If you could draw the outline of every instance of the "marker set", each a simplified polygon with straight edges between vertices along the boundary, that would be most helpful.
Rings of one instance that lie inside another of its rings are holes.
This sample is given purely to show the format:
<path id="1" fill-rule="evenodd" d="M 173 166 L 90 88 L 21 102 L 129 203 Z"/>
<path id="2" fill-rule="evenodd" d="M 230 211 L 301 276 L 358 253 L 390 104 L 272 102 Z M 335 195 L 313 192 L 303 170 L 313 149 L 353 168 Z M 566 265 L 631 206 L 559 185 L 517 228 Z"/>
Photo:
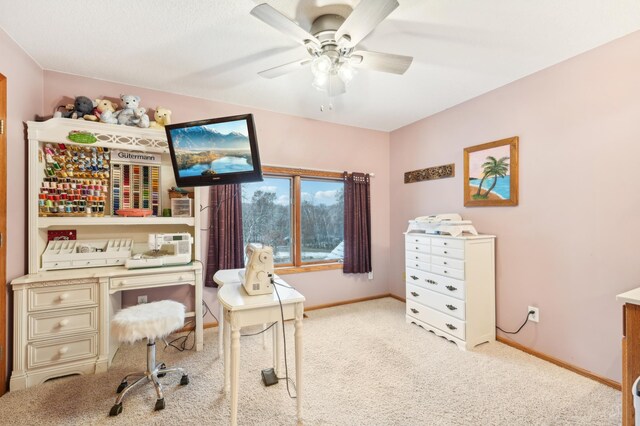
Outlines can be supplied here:
<path id="1" fill-rule="evenodd" d="M 160 206 L 160 166 L 112 163 L 111 168 L 112 196 L 112 211 L 135 208 L 140 209 L 151 209 L 154 216 L 159 216 Z"/>

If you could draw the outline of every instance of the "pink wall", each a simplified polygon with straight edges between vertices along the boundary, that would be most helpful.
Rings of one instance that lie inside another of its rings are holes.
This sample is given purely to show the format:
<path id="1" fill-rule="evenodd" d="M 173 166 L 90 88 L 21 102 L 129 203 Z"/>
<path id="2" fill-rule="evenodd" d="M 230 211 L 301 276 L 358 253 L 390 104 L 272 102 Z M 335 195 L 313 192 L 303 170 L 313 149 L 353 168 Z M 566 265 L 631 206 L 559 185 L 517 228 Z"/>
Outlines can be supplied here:
<path id="1" fill-rule="evenodd" d="M 142 107 L 155 108 L 157 104 L 168 107 L 173 111 L 172 122 L 178 122 L 252 112 L 255 119 L 262 163 L 267 164 L 333 170 L 362 171 L 376 174 L 372 184 L 373 258 L 374 279 L 343 275 L 341 271 L 327 271 L 288 275 L 284 278 L 300 290 L 307 299 L 306 306 L 311 306 L 388 293 L 389 213 L 389 133 L 332 124 L 245 107 L 209 101 L 201 99 L 54 72 L 44 71 L 44 110 L 50 114 L 63 98 L 84 95 L 91 97 L 118 97 L 122 92 L 140 95 Z M 205 288 L 205 300 L 216 313 L 215 290 Z M 149 295 L 151 300 L 168 296 L 163 290 Z M 131 292 L 123 303 L 135 303 L 136 293 Z M 204 188 L 201 193 L 206 204 L 209 194 Z M 203 249 L 208 236 L 203 232 Z M 201 257 L 206 258 L 204 249 Z M 185 290 L 178 290 L 180 295 Z"/>
<path id="2" fill-rule="evenodd" d="M 0 28 L 0 71 L 7 79 L 7 215 L 7 267 L 6 276 L 7 282 L 26 273 L 26 214 L 26 150 L 23 121 L 33 120 L 36 114 L 40 114 L 42 107 L 43 85 L 43 70 Z"/>
<path id="3" fill-rule="evenodd" d="M 404 295 L 403 270 L 403 232 L 409 219 L 419 215 L 458 211 L 465 219 L 471 219 L 479 231 L 497 235 L 497 322 L 502 328 L 514 330 L 523 322 L 529 304 L 540 307 L 540 323 L 527 325 L 518 335 L 505 336 L 521 344 L 608 378 L 621 381 L 621 304 L 615 300 L 615 295 L 638 286 L 640 282 L 640 264 L 635 246 L 640 239 L 640 227 L 635 225 L 640 209 L 637 181 L 640 141 L 640 31 L 630 35 L 391 133 L 391 250 L 390 288 L 393 294 Z M 520 137 L 520 204 L 516 207 L 463 208 L 463 148 L 516 135 Z M 403 172 L 452 162 L 456 164 L 456 178 L 410 184 L 403 184 Z"/>

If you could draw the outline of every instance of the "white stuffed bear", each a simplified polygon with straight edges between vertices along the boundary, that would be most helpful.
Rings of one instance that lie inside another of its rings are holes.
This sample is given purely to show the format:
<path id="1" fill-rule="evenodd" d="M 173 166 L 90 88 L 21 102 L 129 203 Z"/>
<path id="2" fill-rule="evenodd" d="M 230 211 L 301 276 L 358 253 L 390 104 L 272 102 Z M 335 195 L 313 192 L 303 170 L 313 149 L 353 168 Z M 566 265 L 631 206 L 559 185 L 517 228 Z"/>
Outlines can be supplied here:
<path id="1" fill-rule="evenodd" d="M 139 107 L 134 110 L 134 117 L 135 115 L 134 122 L 135 120 L 137 126 L 143 128 L 148 128 L 150 124 L 149 116 L 146 113 L 146 109 L 142 107 Z"/>
<path id="2" fill-rule="evenodd" d="M 136 116 L 136 109 L 139 107 L 140 97 L 133 95 L 120 95 L 122 109 L 117 111 L 111 116 L 116 118 L 118 123 L 122 125 L 137 126 L 140 121 L 140 118 Z"/>

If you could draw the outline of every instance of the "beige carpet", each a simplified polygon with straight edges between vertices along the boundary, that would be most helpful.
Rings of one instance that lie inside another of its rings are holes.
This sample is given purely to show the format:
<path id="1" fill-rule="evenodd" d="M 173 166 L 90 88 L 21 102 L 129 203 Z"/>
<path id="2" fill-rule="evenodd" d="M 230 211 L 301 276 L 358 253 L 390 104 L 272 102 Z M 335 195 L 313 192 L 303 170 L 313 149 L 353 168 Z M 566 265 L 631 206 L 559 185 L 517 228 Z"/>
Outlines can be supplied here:
<path id="1" fill-rule="evenodd" d="M 386 298 L 367 302 L 309 312 L 304 322 L 304 424 L 311 425 L 616 425 L 621 423 L 621 394 L 617 391 L 499 343 L 481 345 L 474 351 L 462 352 L 453 344 L 413 325 L 405 324 L 403 303 Z M 229 402 L 221 390 L 223 382 L 222 361 L 218 359 L 216 329 L 205 330 L 205 350 L 201 352 L 179 352 L 171 348 L 159 352 L 158 360 L 188 368 L 191 383 L 181 388 L 178 375 L 164 377 L 166 410 L 154 412 L 155 394 L 150 384 L 133 391 L 125 398 L 123 413 L 114 418 L 108 417 L 121 377 L 128 372 L 140 370 L 146 360 L 144 344 L 122 347 L 108 373 L 57 379 L 27 390 L 8 393 L 0 399 L 0 423 L 33 425 L 146 424 L 224 425 L 229 423 Z M 261 336 L 242 338 L 239 419 L 241 425 L 295 425 L 295 400 L 289 399 L 284 381 L 266 389 L 260 382 L 260 370 L 270 366 L 271 351 L 263 349 Z M 287 336 L 289 368 L 293 377 L 293 324 L 287 324 Z"/>

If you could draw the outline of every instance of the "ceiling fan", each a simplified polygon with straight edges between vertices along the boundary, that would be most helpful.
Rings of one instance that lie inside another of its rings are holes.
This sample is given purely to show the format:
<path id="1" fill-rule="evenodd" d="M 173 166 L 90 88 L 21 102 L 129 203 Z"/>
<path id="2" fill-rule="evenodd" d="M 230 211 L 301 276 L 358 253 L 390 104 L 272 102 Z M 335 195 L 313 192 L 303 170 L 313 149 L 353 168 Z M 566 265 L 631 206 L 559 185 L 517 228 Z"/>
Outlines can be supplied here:
<path id="1" fill-rule="evenodd" d="M 313 86 L 320 90 L 325 90 L 332 97 L 346 92 L 346 84 L 354 77 L 355 67 L 397 74 L 403 74 L 412 63 L 413 57 L 363 50 L 358 48 L 358 44 L 400 4 L 395 0 L 361 0 L 348 16 L 333 14 L 324 14 L 314 20 L 309 31 L 305 30 L 296 23 L 265 2 L 251 9 L 251 14 L 270 26 L 292 38 L 306 47 L 309 57 L 268 69 L 258 73 L 261 77 L 274 78 L 295 71 L 310 64 L 314 77 Z"/>

